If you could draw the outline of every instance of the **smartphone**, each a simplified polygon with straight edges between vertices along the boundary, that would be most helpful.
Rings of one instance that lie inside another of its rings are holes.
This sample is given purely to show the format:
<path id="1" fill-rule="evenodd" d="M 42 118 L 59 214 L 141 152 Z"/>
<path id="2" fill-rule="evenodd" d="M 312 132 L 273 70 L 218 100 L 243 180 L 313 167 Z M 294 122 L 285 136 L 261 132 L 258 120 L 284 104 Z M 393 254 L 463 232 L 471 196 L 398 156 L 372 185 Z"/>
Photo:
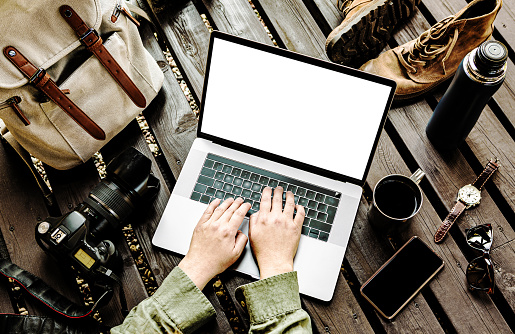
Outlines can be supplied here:
<path id="1" fill-rule="evenodd" d="M 388 319 L 394 318 L 400 311 L 444 266 L 444 261 L 435 253 L 421 240 L 416 235 L 408 241 L 368 280 L 363 284 L 360 290 L 362 295 L 368 300 L 381 315 Z"/>

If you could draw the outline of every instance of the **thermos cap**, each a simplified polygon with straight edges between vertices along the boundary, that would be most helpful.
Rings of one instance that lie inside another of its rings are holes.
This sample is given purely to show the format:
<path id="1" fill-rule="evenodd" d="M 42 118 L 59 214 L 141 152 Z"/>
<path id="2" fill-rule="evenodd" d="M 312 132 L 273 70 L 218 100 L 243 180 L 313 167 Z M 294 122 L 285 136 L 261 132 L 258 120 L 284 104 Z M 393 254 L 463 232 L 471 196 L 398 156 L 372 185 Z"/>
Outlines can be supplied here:
<path id="1" fill-rule="evenodd" d="M 507 60 L 508 56 L 508 52 L 505 46 L 501 43 L 497 41 L 488 41 L 481 44 L 476 55 L 476 64 L 479 68 L 483 68 L 498 69 L 504 66 Z"/>

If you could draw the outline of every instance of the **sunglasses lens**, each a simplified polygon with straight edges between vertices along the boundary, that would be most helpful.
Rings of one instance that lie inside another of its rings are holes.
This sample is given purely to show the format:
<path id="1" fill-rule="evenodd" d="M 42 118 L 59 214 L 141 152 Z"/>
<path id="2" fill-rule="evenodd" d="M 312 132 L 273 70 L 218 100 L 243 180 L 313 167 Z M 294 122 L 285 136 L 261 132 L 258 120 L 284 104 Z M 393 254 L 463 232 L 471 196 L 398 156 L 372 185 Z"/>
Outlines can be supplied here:
<path id="1" fill-rule="evenodd" d="M 490 224 L 480 225 L 467 230 L 467 242 L 470 246 L 474 248 L 482 251 L 486 251 L 490 250 L 492 243 L 493 237 L 492 228 Z"/>
<path id="2" fill-rule="evenodd" d="M 471 289 L 478 290 L 487 291 L 487 293 L 492 294 L 493 292 L 494 284 L 493 267 L 491 262 L 488 258 L 480 257 L 472 261 L 468 266 L 466 275 L 468 283 Z"/>

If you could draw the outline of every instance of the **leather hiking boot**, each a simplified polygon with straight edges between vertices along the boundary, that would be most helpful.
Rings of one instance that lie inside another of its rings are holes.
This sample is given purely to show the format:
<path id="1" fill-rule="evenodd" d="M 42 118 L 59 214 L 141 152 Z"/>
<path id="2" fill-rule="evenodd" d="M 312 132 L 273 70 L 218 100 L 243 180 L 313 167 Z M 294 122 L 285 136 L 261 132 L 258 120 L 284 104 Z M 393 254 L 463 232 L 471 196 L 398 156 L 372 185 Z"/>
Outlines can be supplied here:
<path id="1" fill-rule="evenodd" d="M 493 31 L 493 23 L 498 12 L 502 5 L 502 0 L 474 0 L 455 15 L 448 17 L 437 23 L 414 40 L 383 53 L 378 57 L 365 63 L 360 69 L 364 71 L 387 77 L 396 81 L 397 85 L 395 100 L 407 100 L 418 96 L 429 91 L 453 76 L 464 56 L 489 38 Z"/>
<path id="2" fill-rule="evenodd" d="M 329 58 L 334 62 L 353 67 L 358 67 L 368 60 L 377 56 L 385 46 L 391 34 L 397 23 L 410 16 L 420 2 L 420 0 L 338 0 L 337 6 L 343 13 L 344 19 L 341 24 L 330 33 L 326 41 L 326 51 Z"/>

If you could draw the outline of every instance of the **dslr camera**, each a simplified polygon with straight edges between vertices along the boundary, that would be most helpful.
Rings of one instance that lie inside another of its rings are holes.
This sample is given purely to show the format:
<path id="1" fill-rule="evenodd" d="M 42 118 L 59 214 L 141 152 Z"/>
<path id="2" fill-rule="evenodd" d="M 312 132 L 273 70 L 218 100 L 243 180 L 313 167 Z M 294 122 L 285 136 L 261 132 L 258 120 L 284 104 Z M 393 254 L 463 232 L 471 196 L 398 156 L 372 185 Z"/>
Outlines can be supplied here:
<path id="1" fill-rule="evenodd" d="M 152 201 L 158 193 L 160 185 L 159 180 L 151 174 L 151 161 L 134 148 L 129 148 L 111 161 L 106 168 L 107 175 L 89 194 L 87 198 L 72 211 L 59 217 L 49 217 L 36 225 L 35 237 L 37 242 L 42 249 L 60 263 L 73 267 L 97 285 L 104 287 L 111 285 L 112 281 L 120 283 L 115 273 L 121 271 L 122 261 L 113 243 L 109 239 L 129 216 Z"/>

